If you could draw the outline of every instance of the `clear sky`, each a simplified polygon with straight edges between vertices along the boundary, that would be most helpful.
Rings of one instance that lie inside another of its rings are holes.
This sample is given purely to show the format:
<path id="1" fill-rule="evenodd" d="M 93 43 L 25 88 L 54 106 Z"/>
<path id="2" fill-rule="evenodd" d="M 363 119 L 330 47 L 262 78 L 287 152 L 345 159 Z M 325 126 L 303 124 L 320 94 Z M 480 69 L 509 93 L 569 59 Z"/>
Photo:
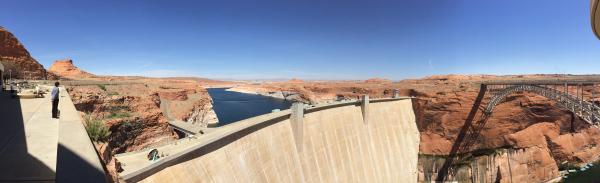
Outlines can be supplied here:
<path id="1" fill-rule="evenodd" d="M 0 4 L 0 24 L 15 34 L 37 60 L 48 68 L 55 59 L 72 58 L 77 66 L 93 73 L 111 75 L 178 76 L 196 76 L 212 78 L 251 79 L 277 79 L 292 78 L 315 79 L 364 79 L 374 77 L 394 79 L 414 78 L 436 74 L 520 74 L 543 73 L 600 74 L 600 41 L 593 35 L 590 25 L 589 0 L 396 0 L 392 1 L 362 0 L 276 0 L 164 1 L 150 0 L 78 1 L 2 0 Z"/>

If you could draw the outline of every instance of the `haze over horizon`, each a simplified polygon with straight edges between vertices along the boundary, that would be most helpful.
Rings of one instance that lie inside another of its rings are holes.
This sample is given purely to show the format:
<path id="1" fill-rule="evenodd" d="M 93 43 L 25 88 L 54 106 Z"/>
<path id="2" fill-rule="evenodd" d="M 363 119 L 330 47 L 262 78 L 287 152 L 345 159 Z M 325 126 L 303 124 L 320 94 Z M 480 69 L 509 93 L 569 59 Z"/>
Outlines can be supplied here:
<path id="1" fill-rule="evenodd" d="M 364 79 L 378 77 L 396 80 L 442 74 L 595 74 L 600 66 L 600 44 L 590 28 L 589 1 L 499 1 L 451 0 L 367 1 L 253 1 L 230 1 L 208 2 L 184 1 L 108 1 L 98 2 L 25 0 L 4 2 L 0 12 L 0 25 L 11 31 L 26 47 L 37 60 L 47 68 L 57 59 L 72 58 L 78 67 L 98 75 L 138 75 L 156 77 L 189 76 L 231 79 L 277 79 L 290 78 L 313 79 Z"/>

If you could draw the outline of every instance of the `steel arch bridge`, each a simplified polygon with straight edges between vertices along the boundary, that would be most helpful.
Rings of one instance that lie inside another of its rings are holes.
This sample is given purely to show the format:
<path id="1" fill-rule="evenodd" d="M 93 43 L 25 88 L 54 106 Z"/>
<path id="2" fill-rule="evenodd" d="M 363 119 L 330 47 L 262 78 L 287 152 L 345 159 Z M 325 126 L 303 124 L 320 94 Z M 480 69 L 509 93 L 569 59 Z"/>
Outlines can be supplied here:
<path id="1" fill-rule="evenodd" d="M 596 99 L 595 87 L 600 81 L 597 77 L 591 77 L 580 76 L 576 77 L 564 77 L 563 79 L 551 80 L 490 80 L 478 83 L 474 83 L 480 86 L 479 93 L 467 118 L 456 139 L 448 156 L 439 170 L 436 181 L 447 181 L 447 178 L 455 175 L 456 171 L 453 162 L 459 159 L 458 154 L 468 152 L 474 144 L 482 140 L 479 138 L 481 130 L 483 129 L 493 113 L 495 107 L 505 101 L 506 97 L 512 94 L 520 92 L 531 92 L 547 98 L 556 102 L 557 106 L 571 112 L 593 126 L 600 127 L 600 108 Z M 482 109 L 481 116 L 476 121 L 476 114 Z M 486 105 L 484 101 L 485 96 L 489 96 Z"/>
<path id="2" fill-rule="evenodd" d="M 484 115 L 491 115 L 495 107 L 504 101 L 505 98 L 511 94 L 525 91 L 534 93 L 543 96 L 556 102 L 557 106 L 573 113 L 591 125 L 596 125 L 600 120 L 600 107 L 595 102 L 595 94 L 594 85 L 591 85 L 592 91 L 588 101 L 584 99 L 584 89 L 586 85 L 582 84 L 576 84 L 576 95 L 569 94 L 569 83 L 562 84 L 562 91 L 558 89 L 557 85 L 539 85 L 532 83 L 528 84 L 524 83 L 519 83 L 512 85 L 508 84 L 496 85 L 491 85 L 487 84 L 490 89 L 491 96 L 488 103 L 484 109 Z"/>

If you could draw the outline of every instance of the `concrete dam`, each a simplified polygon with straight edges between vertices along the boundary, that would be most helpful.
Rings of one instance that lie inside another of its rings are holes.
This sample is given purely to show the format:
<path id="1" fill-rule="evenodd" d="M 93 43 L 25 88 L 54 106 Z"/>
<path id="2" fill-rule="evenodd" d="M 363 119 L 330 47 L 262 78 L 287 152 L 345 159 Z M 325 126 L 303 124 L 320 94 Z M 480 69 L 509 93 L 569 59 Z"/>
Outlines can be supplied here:
<path id="1" fill-rule="evenodd" d="M 148 155 L 153 149 L 115 155 L 121 170 L 119 178 L 127 182 L 399 182 L 417 182 L 417 165 L 419 149 L 419 132 L 416 124 L 411 99 L 407 97 L 369 100 L 366 96 L 365 99 L 312 106 L 296 103 L 290 109 L 258 116 L 220 127 L 167 144 L 155 148 L 160 158 L 156 160 L 149 160 Z"/>

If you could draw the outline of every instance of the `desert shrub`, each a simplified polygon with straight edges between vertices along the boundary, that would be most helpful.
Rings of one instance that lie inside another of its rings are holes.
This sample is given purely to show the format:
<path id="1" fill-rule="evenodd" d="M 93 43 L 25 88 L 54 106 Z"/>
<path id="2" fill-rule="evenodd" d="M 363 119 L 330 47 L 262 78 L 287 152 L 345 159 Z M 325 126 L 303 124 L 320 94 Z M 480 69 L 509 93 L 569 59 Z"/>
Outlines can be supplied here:
<path id="1" fill-rule="evenodd" d="M 89 136 L 92 141 L 99 142 L 106 142 L 106 141 L 108 137 L 111 133 L 106 125 L 100 120 L 89 118 L 86 120 L 86 124 L 85 127 L 87 132 Z"/>
<path id="2" fill-rule="evenodd" d="M 97 85 L 101 90 L 106 91 L 107 91 L 106 86 L 107 85 L 99 84 Z"/>
<path id="3" fill-rule="evenodd" d="M 562 171 L 563 170 L 579 169 L 580 167 L 573 163 L 567 162 L 559 164 L 558 169 Z"/>
<path id="4" fill-rule="evenodd" d="M 160 89 L 174 89 L 174 88 L 166 86 L 159 86 Z"/>
<path id="5" fill-rule="evenodd" d="M 111 106 L 108 108 L 109 112 L 114 113 L 118 112 L 119 111 L 125 110 L 129 110 L 129 107 L 125 105 L 114 105 L 116 106 Z"/>
<path id="6" fill-rule="evenodd" d="M 124 118 L 131 117 L 131 114 L 127 112 L 114 112 L 110 114 L 107 118 L 107 119 L 111 119 Z"/>

